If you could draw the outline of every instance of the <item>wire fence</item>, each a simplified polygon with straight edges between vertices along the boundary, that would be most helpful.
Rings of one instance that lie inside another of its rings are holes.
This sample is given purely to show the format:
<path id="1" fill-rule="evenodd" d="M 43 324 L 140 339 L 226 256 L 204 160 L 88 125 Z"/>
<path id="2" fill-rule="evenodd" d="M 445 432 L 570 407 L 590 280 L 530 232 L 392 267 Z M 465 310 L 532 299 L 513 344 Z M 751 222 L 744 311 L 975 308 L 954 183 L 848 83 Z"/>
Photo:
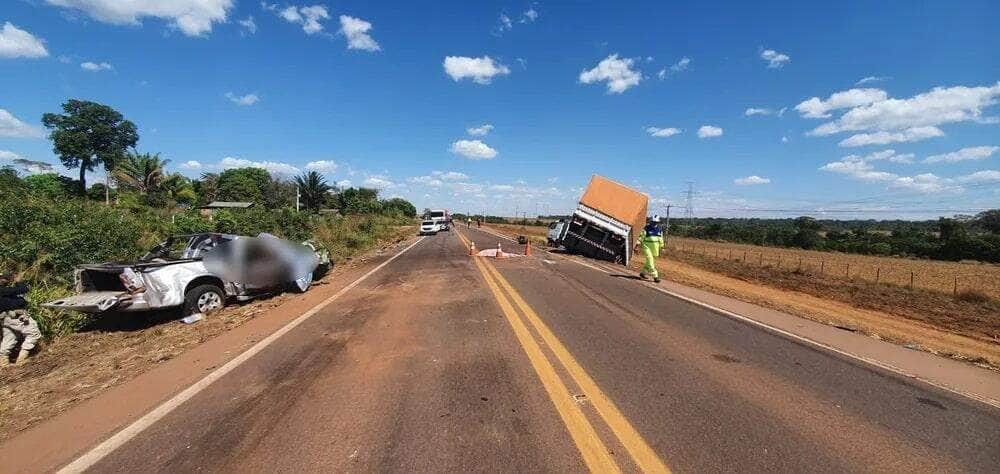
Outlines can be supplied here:
<path id="1" fill-rule="evenodd" d="M 975 291 L 995 299 L 1000 299 L 1000 266 L 991 264 L 972 264 L 835 253 L 723 243 L 683 238 L 668 239 L 667 250 L 685 252 L 722 260 L 733 261 L 752 266 L 773 268 L 818 276 L 856 280 L 863 280 L 875 283 L 930 290 L 955 295 L 967 291 Z"/>

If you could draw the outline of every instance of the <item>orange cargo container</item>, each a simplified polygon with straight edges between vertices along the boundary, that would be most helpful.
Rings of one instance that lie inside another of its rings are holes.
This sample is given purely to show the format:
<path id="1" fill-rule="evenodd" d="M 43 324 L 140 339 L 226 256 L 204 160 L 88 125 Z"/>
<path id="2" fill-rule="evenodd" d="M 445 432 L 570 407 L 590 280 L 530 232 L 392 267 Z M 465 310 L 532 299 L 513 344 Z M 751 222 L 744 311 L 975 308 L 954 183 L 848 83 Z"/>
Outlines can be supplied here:
<path id="1" fill-rule="evenodd" d="M 594 174 L 580 199 L 579 203 L 596 210 L 626 224 L 631 227 L 629 240 L 632 244 L 637 240 L 639 231 L 645 226 L 648 204 L 648 197 L 644 194 L 607 178 Z"/>
<path id="2" fill-rule="evenodd" d="M 568 251 L 590 257 L 628 265 L 631 258 L 632 247 L 645 223 L 648 203 L 648 197 L 644 194 L 598 175 L 593 175 L 574 212 L 571 219 L 559 221 L 550 226 L 548 238 L 550 243 L 561 246 Z"/>

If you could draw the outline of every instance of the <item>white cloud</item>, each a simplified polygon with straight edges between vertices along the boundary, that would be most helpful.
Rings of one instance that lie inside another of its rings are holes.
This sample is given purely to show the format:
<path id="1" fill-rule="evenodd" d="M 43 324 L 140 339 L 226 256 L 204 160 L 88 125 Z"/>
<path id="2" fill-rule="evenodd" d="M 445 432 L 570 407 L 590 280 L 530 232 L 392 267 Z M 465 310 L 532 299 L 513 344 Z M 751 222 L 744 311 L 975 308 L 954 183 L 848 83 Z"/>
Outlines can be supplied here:
<path id="1" fill-rule="evenodd" d="M 935 126 L 948 123 L 954 123 L 973 120 L 988 120 L 982 118 L 982 109 L 996 104 L 1000 93 L 1000 81 L 991 86 L 972 87 L 960 86 L 947 88 L 939 87 L 907 99 L 888 99 L 875 101 L 869 104 L 852 108 L 836 120 L 823 124 L 813 130 L 808 134 L 822 136 L 848 131 L 893 131 Z"/>
<path id="2" fill-rule="evenodd" d="M 945 133 L 936 127 L 929 126 L 927 127 L 917 127 L 896 132 L 878 131 L 880 132 L 855 134 L 839 142 L 839 146 L 846 147 L 851 147 L 873 145 L 881 145 L 893 143 L 921 141 L 925 139 L 943 136 Z"/>
<path id="3" fill-rule="evenodd" d="M 967 147 L 954 152 L 929 156 L 923 160 L 926 163 L 937 163 L 942 162 L 951 163 L 963 161 L 978 160 L 984 159 L 990 157 L 1000 149 L 998 146 L 978 146 L 976 147 Z"/>
<path id="4" fill-rule="evenodd" d="M 698 129 L 697 134 L 699 138 L 707 138 L 718 137 L 723 135 L 723 129 L 719 127 L 708 125 L 703 125 Z"/>
<path id="5" fill-rule="evenodd" d="M 670 137 L 674 135 L 682 133 L 682 130 L 673 127 L 663 128 L 654 127 L 650 126 L 645 129 L 648 134 L 654 137 Z"/>
<path id="6" fill-rule="evenodd" d="M 112 70 L 113 66 L 107 62 L 103 62 L 97 63 L 88 61 L 80 64 L 81 68 L 87 71 L 93 72 L 97 72 L 107 70 Z"/>
<path id="7" fill-rule="evenodd" d="M 331 160 L 320 160 L 318 161 L 312 161 L 306 164 L 305 169 L 312 171 L 316 171 L 322 173 L 334 173 L 338 167 L 337 163 Z"/>
<path id="8" fill-rule="evenodd" d="M 193 170 L 197 170 L 202 168 L 202 164 L 198 161 L 196 160 L 190 160 L 186 162 L 185 162 L 180 165 L 181 168 Z"/>
<path id="9" fill-rule="evenodd" d="M 598 63 L 594 68 L 581 72 L 579 76 L 579 83 L 588 84 L 604 81 L 606 82 L 608 93 L 622 93 L 631 87 L 638 85 L 642 77 L 640 71 L 631 69 L 635 60 L 628 58 L 620 59 L 617 54 L 612 54 Z"/>
<path id="10" fill-rule="evenodd" d="M 352 181 L 348 179 L 343 179 L 345 180 L 340 180 L 335 183 L 338 188 L 347 188 L 351 187 L 352 183 Z"/>
<path id="11" fill-rule="evenodd" d="M 41 130 L 20 120 L 4 109 L 0 109 L 0 137 L 9 138 L 40 138 L 44 135 Z"/>
<path id="12" fill-rule="evenodd" d="M 12 165 L 30 174 L 48 173 L 54 171 L 54 168 L 50 163 L 28 159 L 16 153 L 5 150 L 0 150 L 0 161 L 10 161 Z"/>
<path id="13" fill-rule="evenodd" d="M 878 82 L 882 82 L 891 78 L 884 76 L 868 76 L 861 79 L 854 84 L 857 85 L 861 85 Z"/>
<path id="14" fill-rule="evenodd" d="M 486 160 L 491 159 L 497 156 L 498 152 L 479 140 L 458 140 L 451 145 L 450 150 L 453 153 L 474 160 Z"/>
<path id="15" fill-rule="evenodd" d="M 495 76 L 509 74 L 511 70 L 506 66 L 494 61 L 490 56 L 484 56 L 479 58 L 455 56 L 447 56 L 444 60 L 443 65 L 445 72 L 456 82 L 463 79 L 470 79 L 476 83 L 481 84 L 489 84 Z"/>
<path id="16" fill-rule="evenodd" d="M 774 110 L 767 108 L 756 108 L 752 107 L 746 109 L 744 113 L 745 116 L 764 115 L 771 115 L 776 114 Z"/>
<path id="17" fill-rule="evenodd" d="M 390 180 L 388 176 L 382 175 L 370 175 L 362 182 L 362 186 L 381 190 L 393 188 L 397 186 L 397 184 Z"/>
<path id="18" fill-rule="evenodd" d="M 139 25 L 143 17 L 153 17 L 169 21 L 171 26 L 178 29 L 188 36 L 200 36 L 211 31 L 214 23 L 222 23 L 226 21 L 228 11 L 233 8 L 234 0 L 131 0 L 127 1 L 117 0 L 45 0 L 48 4 L 82 11 L 98 21 L 114 24 L 124 24 Z"/>
<path id="19" fill-rule="evenodd" d="M 498 28 L 500 32 L 510 30 L 513 26 L 512 20 L 505 14 L 501 13 L 499 17 L 499 24 Z"/>
<path id="20" fill-rule="evenodd" d="M 276 12 L 282 18 L 290 23 L 301 24 L 304 32 L 311 35 L 324 31 L 324 26 L 321 22 L 330 18 L 329 12 L 325 6 L 321 5 L 303 6 L 303 7 L 291 5 L 279 10 L 278 5 L 262 3 L 265 9 Z"/>
<path id="21" fill-rule="evenodd" d="M 973 173 L 955 178 L 956 181 L 963 184 L 969 184 L 993 182 L 1000 182 L 1000 171 L 994 170 L 981 170 Z"/>
<path id="22" fill-rule="evenodd" d="M 818 97 L 813 97 L 796 105 L 795 109 L 805 118 L 825 118 L 830 117 L 830 111 L 846 108 L 851 108 L 869 104 L 887 99 L 888 95 L 881 89 L 867 88 L 865 89 L 852 89 L 832 94 L 826 101 L 822 100 Z"/>
<path id="23" fill-rule="evenodd" d="M 271 173 L 286 175 L 294 175 L 300 172 L 298 168 L 286 163 L 267 161 L 258 162 L 234 157 L 225 157 L 217 166 L 222 169 L 243 168 L 251 167 L 264 169 Z"/>
<path id="24" fill-rule="evenodd" d="M 781 142 L 783 143 L 787 143 L 789 140 L 787 136 L 782 136 L 781 138 Z"/>
<path id="25" fill-rule="evenodd" d="M 423 176 L 419 176 L 407 178 L 408 182 L 424 186 L 435 187 L 440 187 L 444 184 L 442 180 L 433 176 L 427 175 Z"/>
<path id="26" fill-rule="evenodd" d="M 668 67 L 663 68 L 657 73 L 657 77 L 661 80 L 664 80 L 671 72 L 676 74 L 683 71 L 688 69 L 691 59 L 687 57 L 682 57 L 678 62 Z"/>
<path id="27" fill-rule="evenodd" d="M 368 33 L 372 28 L 372 23 L 357 18 L 345 15 L 341 15 L 339 18 L 341 25 L 340 33 L 346 37 L 348 45 L 348 49 L 355 49 L 372 52 L 381 50 L 380 46 Z"/>
<path id="28" fill-rule="evenodd" d="M 755 185 L 768 184 L 771 182 L 769 178 L 766 178 L 755 175 L 751 175 L 746 177 L 734 179 L 734 184 L 742 186 Z"/>
<path id="29" fill-rule="evenodd" d="M 0 58 L 38 58 L 47 57 L 49 54 L 44 45 L 44 41 L 34 36 L 30 33 L 24 30 L 18 28 L 10 22 L 5 22 L 2 29 L 0 29 Z"/>
<path id="30" fill-rule="evenodd" d="M 909 189 L 924 193 L 938 193 L 942 192 L 959 193 L 964 191 L 963 184 L 969 184 L 987 182 L 1000 178 L 1000 172 L 989 170 L 980 171 L 967 175 L 950 178 L 943 178 L 931 173 L 925 173 L 912 176 L 903 176 L 893 173 L 875 170 L 871 164 L 872 161 L 886 160 L 901 163 L 911 163 L 913 154 L 895 154 L 894 150 L 889 149 L 864 156 L 850 155 L 844 157 L 838 161 L 825 164 L 820 170 L 846 175 L 853 179 L 866 182 L 883 183 L 892 188 Z"/>
<path id="31" fill-rule="evenodd" d="M 252 14 L 245 19 L 236 21 L 241 27 L 244 33 L 252 35 L 256 33 L 257 29 L 257 26 L 254 19 Z"/>
<path id="32" fill-rule="evenodd" d="M 528 23 L 533 22 L 537 19 L 539 15 L 537 11 L 533 7 L 529 7 L 529 9 L 522 13 L 522 17 L 520 21 L 522 23 Z"/>
<path id="33" fill-rule="evenodd" d="M 248 106 L 253 105 L 259 101 L 259 97 L 255 94 L 249 94 L 238 96 L 232 92 L 227 92 L 225 95 L 226 98 L 235 104 L 241 106 Z"/>
<path id="34" fill-rule="evenodd" d="M 450 171 L 446 172 L 438 171 L 432 171 L 431 175 L 445 181 L 454 181 L 465 180 L 469 178 L 466 174 L 460 172 Z"/>
<path id="35" fill-rule="evenodd" d="M 12 160 L 22 158 L 19 154 L 6 150 L 0 150 L 0 160 Z"/>
<path id="36" fill-rule="evenodd" d="M 468 134 L 474 136 L 484 136 L 494 129 L 494 126 L 490 124 L 485 124 L 478 127 L 471 127 L 466 129 Z"/>
<path id="37" fill-rule="evenodd" d="M 790 61 L 790 57 L 786 54 L 780 53 L 774 50 L 769 49 L 761 51 L 760 58 L 768 62 L 768 68 L 781 68 L 786 63 Z"/>

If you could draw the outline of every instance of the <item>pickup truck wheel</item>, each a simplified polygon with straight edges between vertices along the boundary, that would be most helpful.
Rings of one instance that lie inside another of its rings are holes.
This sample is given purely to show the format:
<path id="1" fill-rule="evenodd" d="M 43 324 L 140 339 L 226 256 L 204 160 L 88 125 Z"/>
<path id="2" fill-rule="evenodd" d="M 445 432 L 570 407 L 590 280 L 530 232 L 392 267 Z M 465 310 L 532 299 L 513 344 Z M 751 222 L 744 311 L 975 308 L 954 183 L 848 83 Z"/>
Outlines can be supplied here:
<path id="1" fill-rule="evenodd" d="M 222 290 L 217 286 L 209 284 L 205 284 L 196 287 L 191 290 L 185 295 L 184 314 L 188 315 L 196 313 L 209 313 L 221 309 L 225 304 L 225 297 Z"/>

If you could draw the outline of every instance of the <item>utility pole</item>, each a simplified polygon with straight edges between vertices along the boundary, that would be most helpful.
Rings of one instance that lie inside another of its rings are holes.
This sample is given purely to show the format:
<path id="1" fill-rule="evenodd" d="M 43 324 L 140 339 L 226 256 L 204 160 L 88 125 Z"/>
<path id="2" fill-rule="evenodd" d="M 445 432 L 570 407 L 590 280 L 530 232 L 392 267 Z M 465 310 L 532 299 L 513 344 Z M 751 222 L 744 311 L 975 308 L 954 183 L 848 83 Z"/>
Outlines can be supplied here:
<path id="1" fill-rule="evenodd" d="M 300 190 L 299 186 L 296 186 L 296 211 L 298 212 L 300 209 Z"/>
<path id="2" fill-rule="evenodd" d="M 666 217 L 665 226 L 669 231 L 670 211 L 672 204 L 667 204 L 666 207 Z"/>

